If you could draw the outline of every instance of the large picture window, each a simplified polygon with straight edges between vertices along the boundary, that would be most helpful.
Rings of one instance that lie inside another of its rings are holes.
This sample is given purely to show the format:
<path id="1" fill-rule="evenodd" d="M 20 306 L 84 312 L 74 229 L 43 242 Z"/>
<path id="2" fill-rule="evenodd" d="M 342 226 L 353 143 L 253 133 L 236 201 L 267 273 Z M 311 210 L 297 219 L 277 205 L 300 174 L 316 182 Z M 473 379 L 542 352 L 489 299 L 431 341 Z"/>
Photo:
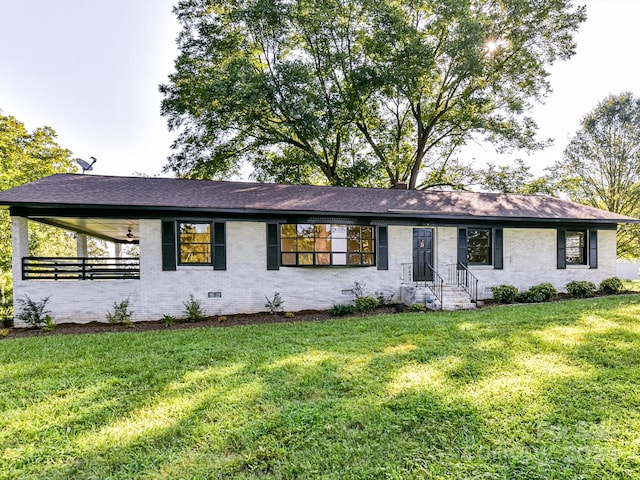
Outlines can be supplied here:
<path id="1" fill-rule="evenodd" d="M 467 260 L 469 265 L 491 265 L 492 261 L 492 256 L 491 254 L 492 248 L 491 229 L 485 229 L 469 228 L 467 231 Z"/>
<path id="2" fill-rule="evenodd" d="M 212 226 L 210 222 L 180 222 L 178 238 L 179 242 L 179 254 L 178 256 L 180 264 L 203 264 L 208 265 L 212 264 L 212 239 L 211 234 L 212 230 Z"/>
<path id="3" fill-rule="evenodd" d="M 334 224 L 282 224 L 281 229 L 281 265 L 286 266 L 371 266 L 375 264 L 374 237 L 374 228 L 369 226 Z"/>
<path id="4" fill-rule="evenodd" d="M 586 230 L 568 231 L 567 229 L 565 238 L 566 248 L 566 265 L 587 265 L 587 234 Z"/>

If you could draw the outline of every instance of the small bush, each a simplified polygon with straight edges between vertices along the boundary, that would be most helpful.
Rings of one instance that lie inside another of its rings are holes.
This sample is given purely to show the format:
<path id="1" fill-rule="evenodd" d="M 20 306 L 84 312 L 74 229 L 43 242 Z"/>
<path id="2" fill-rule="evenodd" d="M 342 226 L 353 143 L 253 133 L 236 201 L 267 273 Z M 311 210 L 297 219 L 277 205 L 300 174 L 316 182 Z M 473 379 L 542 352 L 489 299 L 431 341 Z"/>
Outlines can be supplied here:
<path id="1" fill-rule="evenodd" d="M 295 313 L 290 311 L 289 311 L 285 313 L 285 318 L 293 318 L 295 317 Z"/>
<path id="2" fill-rule="evenodd" d="M 354 281 L 354 286 L 352 289 L 352 293 L 354 297 L 354 300 L 367 294 L 367 289 L 366 284 L 362 283 L 356 281 L 355 283 Z"/>
<path id="3" fill-rule="evenodd" d="M 593 282 L 589 281 L 573 281 L 568 283 L 566 287 L 567 291 L 572 297 L 579 298 L 587 298 L 595 296 L 596 286 Z"/>
<path id="4" fill-rule="evenodd" d="M 10 330 L 7 328 L 0 328 L 0 337 L 6 337 L 10 334 Z"/>
<path id="5" fill-rule="evenodd" d="M 519 292 L 516 297 L 516 302 L 521 303 L 532 303 L 536 302 L 536 301 L 532 293 L 528 290 L 527 291 Z"/>
<path id="6" fill-rule="evenodd" d="M 517 287 L 507 284 L 503 284 L 492 287 L 491 289 L 493 296 L 493 300 L 498 303 L 506 304 L 515 302 L 519 292 Z"/>
<path id="7" fill-rule="evenodd" d="M 617 277 L 612 277 L 605 279 L 600 283 L 599 288 L 602 293 L 608 295 L 614 295 L 622 293 L 624 290 L 624 286 L 621 280 Z"/>
<path id="8" fill-rule="evenodd" d="M 50 315 L 45 315 L 45 320 L 43 325 L 43 329 L 46 331 L 53 331 L 57 326 L 57 324 L 55 323 Z"/>
<path id="9" fill-rule="evenodd" d="M 46 318 L 51 313 L 45 308 L 50 298 L 50 296 L 43 298 L 38 302 L 33 300 L 25 295 L 22 297 L 17 299 L 17 302 L 22 306 L 16 317 L 31 328 L 40 328 L 46 323 Z"/>
<path id="10" fill-rule="evenodd" d="M 355 299 L 355 307 L 357 311 L 362 312 L 367 312 L 372 310 L 378 307 L 378 301 L 376 298 L 369 296 L 360 296 Z"/>
<path id="11" fill-rule="evenodd" d="M 108 312 L 106 316 L 106 320 L 111 324 L 122 324 L 130 326 L 133 326 L 132 319 L 133 312 L 128 309 L 129 305 L 129 298 L 127 298 L 118 303 L 119 302 L 114 302 L 113 308 L 113 312 Z"/>
<path id="12" fill-rule="evenodd" d="M 205 315 L 199 300 L 195 300 L 191 293 L 188 301 L 183 302 L 185 309 L 185 317 L 187 321 L 192 322 L 196 322 L 204 320 Z"/>
<path id="13" fill-rule="evenodd" d="M 272 299 L 269 299 L 266 295 L 265 298 L 266 300 L 265 307 L 267 307 L 272 315 L 278 314 L 278 313 L 283 311 L 283 307 L 284 301 L 280 295 L 279 292 L 275 292 L 275 293 Z"/>
<path id="14" fill-rule="evenodd" d="M 347 304 L 334 304 L 329 310 L 329 314 L 332 316 L 343 316 L 355 313 L 357 311 L 355 306 Z"/>
<path id="15" fill-rule="evenodd" d="M 172 326 L 176 321 L 176 317 L 171 315 L 165 314 L 164 316 L 163 314 L 162 320 L 167 327 Z"/>
<path id="16" fill-rule="evenodd" d="M 414 303 L 409 307 L 409 311 L 412 312 L 426 312 L 426 306 L 418 303 Z"/>
<path id="17" fill-rule="evenodd" d="M 13 307 L 10 303 L 5 305 L 0 305 L 0 327 L 8 328 L 13 326 L 13 322 L 14 312 Z"/>
<path id="18" fill-rule="evenodd" d="M 542 284 L 532 286 L 529 290 L 533 296 L 535 302 L 547 302 L 552 300 L 556 297 L 558 293 L 554 286 L 550 283 L 540 283 Z"/>
<path id="19" fill-rule="evenodd" d="M 378 303 L 378 306 L 384 306 L 391 305 L 393 302 L 394 295 L 391 293 L 387 295 L 380 291 L 381 292 L 375 292 L 374 295 Z"/>
<path id="20" fill-rule="evenodd" d="M 222 315 L 218 317 L 218 321 L 221 323 L 223 323 L 227 321 L 228 320 L 227 316 L 223 315 Z"/>

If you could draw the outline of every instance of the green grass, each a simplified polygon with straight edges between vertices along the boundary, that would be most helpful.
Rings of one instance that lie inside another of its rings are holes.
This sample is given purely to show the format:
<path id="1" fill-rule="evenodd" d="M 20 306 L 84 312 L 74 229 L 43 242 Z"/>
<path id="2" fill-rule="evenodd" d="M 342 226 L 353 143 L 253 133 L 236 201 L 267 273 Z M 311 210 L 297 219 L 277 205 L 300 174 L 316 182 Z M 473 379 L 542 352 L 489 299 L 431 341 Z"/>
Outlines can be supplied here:
<path id="1" fill-rule="evenodd" d="M 231 478 L 532 479 L 640 479 L 640 297 L 619 296 L 536 305 L 493 307 L 471 312 L 408 314 L 310 323 L 262 325 L 230 328 L 9 339 L 0 341 L 0 478 L 95 479 Z"/>

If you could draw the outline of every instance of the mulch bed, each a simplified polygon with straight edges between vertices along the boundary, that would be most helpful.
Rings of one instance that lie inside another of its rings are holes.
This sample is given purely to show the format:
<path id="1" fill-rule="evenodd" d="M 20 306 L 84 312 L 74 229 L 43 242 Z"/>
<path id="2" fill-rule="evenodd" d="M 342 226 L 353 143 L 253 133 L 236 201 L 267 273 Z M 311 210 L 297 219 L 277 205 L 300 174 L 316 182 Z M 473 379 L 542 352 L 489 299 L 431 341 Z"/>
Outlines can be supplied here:
<path id="1" fill-rule="evenodd" d="M 54 330 L 46 331 L 41 329 L 9 328 L 9 335 L 3 338 L 38 337 L 42 336 L 118 332 L 142 332 L 160 330 L 177 330 L 195 328 L 214 328 L 244 325 L 314 321 L 324 321 L 334 318 L 326 311 L 318 311 L 308 310 L 295 313 L 294 317 L 288 318 L 283 314 L 273 315 L 267 312 L 251 314 L 242 314 L 207 317 L 203 320 L 198 322 L 177 322 L 172 325 L 167 325 L 162 321 L 133 322 L 133 326 L 119 325 L 97 322 L 92 322 L 83 324 L 73 323 L 66 323 L 58 324 Z M 384 314 L 395 313 L 395 307 L 382 307 L 365 313 L 357 313 L 349 315 L 363 317 Z"/>

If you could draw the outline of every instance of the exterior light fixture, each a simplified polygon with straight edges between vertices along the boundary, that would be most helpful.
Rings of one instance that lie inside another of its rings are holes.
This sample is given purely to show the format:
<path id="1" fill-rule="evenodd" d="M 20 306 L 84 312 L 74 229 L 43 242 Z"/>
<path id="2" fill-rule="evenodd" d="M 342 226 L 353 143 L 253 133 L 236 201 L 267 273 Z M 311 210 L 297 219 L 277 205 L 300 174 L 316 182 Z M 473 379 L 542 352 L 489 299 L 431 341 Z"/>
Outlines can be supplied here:
<path id="1" fill-rule="evenodd" d="M 128 233 L 126 235 L 126 241 L 128 242 L 132 242 L 134 238 L 134 234 L 133 236 L 132 232 L 130 227 L 128 230 Z"/>

